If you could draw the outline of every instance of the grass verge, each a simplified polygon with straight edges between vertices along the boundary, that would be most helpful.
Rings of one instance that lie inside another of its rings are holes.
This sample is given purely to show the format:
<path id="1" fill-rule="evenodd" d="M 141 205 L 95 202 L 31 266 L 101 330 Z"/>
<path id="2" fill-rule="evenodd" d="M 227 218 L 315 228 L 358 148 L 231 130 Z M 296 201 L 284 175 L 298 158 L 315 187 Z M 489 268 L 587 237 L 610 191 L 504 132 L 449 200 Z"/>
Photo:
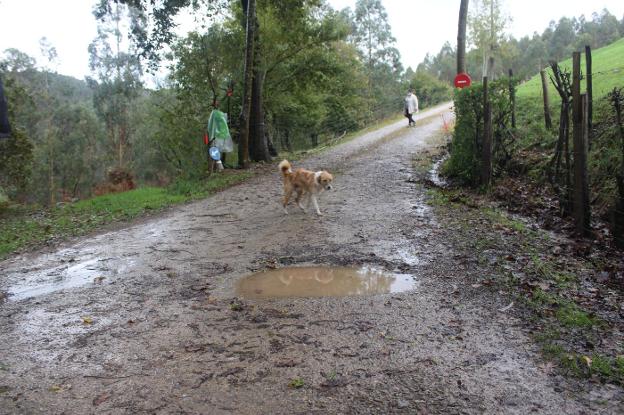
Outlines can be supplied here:
<path id="1" fill-rule="evenodd" d="M 442 189 L 434 187 L 427 190 L 427 199 L 456 250 L 467 258 L 475 259 L 474 269 L 466 274 L 470 284 L 478 290 L 490 290 L 497 295 L 509 296 L 504 302 L 515 304 L 512 310 L 529 328 L 549 365 L 544 366 L 570 376 L 624 385 L 624 353 L 620 328 L 623 321 L 618 311 L 623 296 L 610 286 L 601 285 L 587 275 L 601 273 L 599 261 L 591 258 L 559 252 L 561 241 L 532 224 L 493 205 L 487 195 L 460 189 Z M 426 172 L 427 168 L 418 168 Z"/>
<path id="2" fill-rule="evenodd" d="M 131 220 L 151 212 L 155 212 L 170 206 L 205 197 L 211 194 L 243 181 L 251 176 L 251 172 L 226 171 L 201 182 L 179 181 L 166 188 L 145 187 L 122 193 L 105 195 L 48 210 L 32 207 L 15 206 L 4 210 L 0 216 L 0 260 L 15 251 L 72 236 L 83 235 L 105 225 L 121 221 Z"/>

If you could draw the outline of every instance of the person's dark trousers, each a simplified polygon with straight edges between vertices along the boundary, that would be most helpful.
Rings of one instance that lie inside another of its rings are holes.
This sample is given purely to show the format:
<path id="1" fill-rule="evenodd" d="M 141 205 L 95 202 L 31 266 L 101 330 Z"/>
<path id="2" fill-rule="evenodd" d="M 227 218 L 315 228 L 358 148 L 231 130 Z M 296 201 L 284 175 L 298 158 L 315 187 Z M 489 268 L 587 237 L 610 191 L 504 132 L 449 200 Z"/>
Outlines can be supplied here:
<path id="1" fill-rule="evenodd" d="M 407 113 L 408 120 L 409 122 L 408 126 L 411 126 L 413 123 L 415 126 L 415 122 L 412 117 L 412 114 Z"/>

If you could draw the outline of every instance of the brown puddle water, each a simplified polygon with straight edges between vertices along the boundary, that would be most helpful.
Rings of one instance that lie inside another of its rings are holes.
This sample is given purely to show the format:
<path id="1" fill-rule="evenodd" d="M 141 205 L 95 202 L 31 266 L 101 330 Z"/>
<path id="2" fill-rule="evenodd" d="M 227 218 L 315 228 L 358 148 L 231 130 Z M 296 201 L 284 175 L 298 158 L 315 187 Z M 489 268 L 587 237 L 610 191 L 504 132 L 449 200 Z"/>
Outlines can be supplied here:
<path id="1" fill-rule="evenodd" d="M 249 299 L 260 299 L 294 297 L 329 297 L 362 296 L 403 292 L 413 290 L 418 283 L 412 275 L 390 273 L 377 268 L 369 267 L 352 268 L 342 267 L 290 267 L 261 272 L 242 279 L 238 282 L 236 290 L 238 296 Z"/>

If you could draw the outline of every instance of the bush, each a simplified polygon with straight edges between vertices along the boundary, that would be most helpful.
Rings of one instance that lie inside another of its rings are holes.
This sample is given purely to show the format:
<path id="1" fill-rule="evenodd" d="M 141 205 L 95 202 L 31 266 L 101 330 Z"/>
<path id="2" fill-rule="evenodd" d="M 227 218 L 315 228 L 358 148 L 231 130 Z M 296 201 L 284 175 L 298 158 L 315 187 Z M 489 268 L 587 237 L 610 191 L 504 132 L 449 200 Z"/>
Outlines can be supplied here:
<path id="1" fill-rule="evenodd" d="M 107 182 L 97 186 L 94 193 L 97 196 L 113 193 L 120 193 L 135 189 L 136 187 L 132 173 L 122 168 L 114 168 L 108 172 Z"/>
<path id="2" fill-rule="evenodd" d="M 0 212 L 8 207 L 9 203 L 9 201 L 8 197 L 4 191 L 4 190 L 1 186 L 0 189 Z"/>
<path id="3" fill-rule="evenodd" d="M 10 138 L 0 140 L 0 188 L 4 189 L 5 197 L 14 199 L 22 194 L 26 188 L 31 173 L 33 145 L 21 130 L 14 128 Z"/>
<path id="4" fill-rule="evenodd" d="M 419 101 L 419 106 L 422 108 L 426 108 L 450 100 L 452 95 L 452 88 L 446 83 L 423 71 L 418 71 L 410 81 L 410 87 L 414 89 Z"/>
<path id="5" fill-rule="evenodd" d="M 456 122 L 451 151 L 451 156 L 445 167 L 445 173 L 465 184 L 478 185 L 480 177 L 482 144 L 484 128 L 483 84 L 477 84 L 461 90 L 456 90 L 454 100 L 455 104 Z M 511 159 L 513 148 L 513 137 L 510 124 L 511 114 L 510 79 L 502 79 L 490 83 L 488 87 L 490 101 L 492 105 L 492 114 L 493 134 L 492 153 L 493 168 L 495 173 L 500 173 Z M 515 89 L 516 81 L 512 80 L 512 85 Z"/>

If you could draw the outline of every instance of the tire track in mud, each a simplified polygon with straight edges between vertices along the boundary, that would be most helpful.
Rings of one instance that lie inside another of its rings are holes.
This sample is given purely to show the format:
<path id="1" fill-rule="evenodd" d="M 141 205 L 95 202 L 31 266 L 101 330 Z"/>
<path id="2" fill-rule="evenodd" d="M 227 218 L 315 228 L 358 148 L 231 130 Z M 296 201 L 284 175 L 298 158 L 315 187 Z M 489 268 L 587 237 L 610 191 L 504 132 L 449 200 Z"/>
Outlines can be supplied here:
<path id="1" fill-rule="evenodd" d="M 497 296 L 470 288 L 470 275 L 488 271 L 459 259 L 426 204 L 423 190 L 412 181 L 412 155 L 433 145 L 427 140 L 441 129 L 444 106 L 419 116 L 427 121 L 409 130 L 400 122 L 295 164 L 312 169 L 324 167 L 336 173 L 335 190 L 320 197 L 321 218 L 294 210 L 286 217 L 280 207 L 281 180 L 277 171 L 135 226 L 75 242 L 56 252 L 16 258 L 1 263 L 3 289 L 27 278 L 35 286 L 86 274 L 87 285 L 5 302 L 0 309 L 0 408 L 11 413 L 284 413 L 582 413 L 592 406 L 564 382 L 554 382 L 541 367 L 537 355 L 519 321 L 497 310 L 502 306 Z M 411 293 L 363 297 L 245 301 L 234 297 L 234 282 L 251 271 L 294 264 L 373 265 L 416 275 L 420 286 Z"/>

